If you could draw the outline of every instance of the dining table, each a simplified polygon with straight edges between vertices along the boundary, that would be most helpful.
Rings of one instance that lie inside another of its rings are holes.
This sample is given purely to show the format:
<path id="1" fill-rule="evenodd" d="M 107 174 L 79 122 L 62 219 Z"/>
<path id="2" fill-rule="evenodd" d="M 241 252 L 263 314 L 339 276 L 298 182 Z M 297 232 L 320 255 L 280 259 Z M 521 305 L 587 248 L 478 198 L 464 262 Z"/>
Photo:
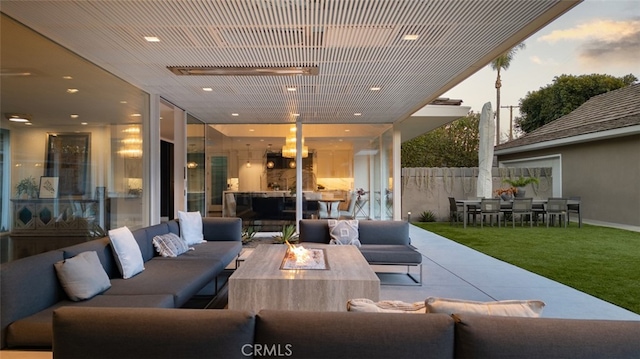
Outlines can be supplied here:
<path id="1" fill-rule="evenodd" d="M 476 198 L 474 199 L 466 199 L 456 200 L 456 203 L 462 205 L 463 209 L 463 228 L 466 228 L 467 224 L 467 214 L 470 207 L 479 207 L 481 203 L 481 198 Z M 511 210 L 512 200 L 501 200 L 501 208 L 503 212 L 508 212 Z M 534 207 L 546 206 L 548 199 L 533 199 L 532 203 Z M 568 199 L 567 201 L 567 205 L 571 205 L 580 206 L 580 200 Z"/>

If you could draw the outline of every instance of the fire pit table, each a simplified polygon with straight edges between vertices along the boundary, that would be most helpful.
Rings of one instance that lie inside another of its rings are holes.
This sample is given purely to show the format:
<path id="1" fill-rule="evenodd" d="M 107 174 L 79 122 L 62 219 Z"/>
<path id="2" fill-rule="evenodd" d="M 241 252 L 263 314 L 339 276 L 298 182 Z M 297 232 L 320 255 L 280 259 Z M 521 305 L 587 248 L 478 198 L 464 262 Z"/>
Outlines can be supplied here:
<path id="1" fill-rule="evenodd" d="M 341 246 L 335 245 L 309 244 L 304 247 L 322 249 L 323 259 L 326 265 L 311 269 L 290 269 L 291 265 L 283 266 L 286 256 L 290 256 L 287 245 L 267 244 L 259 245 L 240 267 L 229 277 L 228 304 L 229 309 L 258 311 L 262 309 L 272 309 L 314 311 L 346 311 L 347 300 L 354 298 L 367 298 L 375 301 L 379 300 L 380 281 L 360 252 L 356 247 L 347 245 Z"/>

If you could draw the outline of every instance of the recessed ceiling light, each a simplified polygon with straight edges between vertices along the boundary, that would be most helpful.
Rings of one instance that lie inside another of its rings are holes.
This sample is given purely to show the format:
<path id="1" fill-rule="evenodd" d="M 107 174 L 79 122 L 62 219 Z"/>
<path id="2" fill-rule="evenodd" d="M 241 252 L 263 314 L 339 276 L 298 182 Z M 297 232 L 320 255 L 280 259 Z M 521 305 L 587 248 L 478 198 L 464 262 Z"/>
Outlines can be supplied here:
<path id="1" fill-rule="evenodd" d="M 81 122 L 81 125 L 86 125 L 89 123 L 85 122 Z"/>
<path id="2" fill-rule="evenodd" d="M 213 90 L 213 89 L 209 87 L 203 87 L 202 90 L 208 92 L 214 91 Z"/>
<path id="3" fill-rule="evenodd" d="M 15 70 L 4 69 L 0 69 L 0 75 L 4 77 L 7 76 L 28 76 L 32 75 L 32 73 L 27 71 Z"/>
<path id="4" fill-rule="evenodd" d="M 293 92 L 297 91 L 297 88 L 295 87 L 287 87 L 287 91 L 292 92 Z"/>
<path id="5" fill-rule="evenodd" d="M 77 114 L 71 114 L 70 117 L 75 119 L 79 117 L 79 115 Z"/>
<path id="6" fill-rule="evenodd" d="M 359 113 L 354 113 L 354 116 L 360 116 L 363 114 L 361 113 L 357 112 Z"/>
<path id="7" fill-rule="evenodd" d="M 14 113 L 10 114 L 5 114 L 5 116 L 8 120 L 13 122 L 28 123 L 30 120 L 31 116 L 26 114 L 19 114 Z"/>
<path id="8" fill-rule="evenodd" d="M 152 36 L 145 36 L 144 39 L 148 42 L 160 42 L 160 39 L 158 37 Z"/>
<path id="9" fill-rule="evenodd" d="M 70 80 L 74 78 L 71 76 L 63 76 L 62 78 L 66 80 Z"/>
<path id="10" fill-rule="evenodd" d="M 130 115 L 133 117 L 141 117 L 141 114 L 137 113 Z"/>
<path id="11" fill-rule="evenodd" d="M 123 101 L 125 100 L 119 102 L 122 104 L 127 104 L 127 101 Z"/>
<path id="12" fill-rule="evenodd" d="M 28 126 L 32 126 L 34 124 L 30 122 L 25 122 L 27 123 L 23 123 Z"/>
<path id="13" fill-rule="evenodd" d="M 79 90 L 75 88 L 70 88 L 66 90 L 67 93 L 74 94 L 78 92 Z"/>
<path id="14" fill-rule="evenodd" d="M 239 114 L 237 113 L 232 113 L 231 115 L 235 117 L 239 116 Z"/>
<path id="15" fill-rule="evenodd" d="M 350 129 L 346 129 L 343 131 L 347 132 L 350 132 Z"/>
<path id="16" fill-rule="evenodd" d="M 301 115 L 298 113 L 295 113 L 291 114 L 295 117 L 297 117 Z"/>
<path id="17" fill-rule="evenodd" d="M 377 91 L 381 90 L 381 87 L 371 87 L 370 90 L 373 91 Z"/>
<path id="18" fill-rule="evenodd" d="M 419 35 L 415 34 L 406 34 L 408 35 L 404 35 L 402 39 L 406 41 L 414 41 L 418 39 L 419 37 Z"/>
<path id="19" fill-rule="evenodd" d="M 249 132 L 253 132 L 256 130 L 252 129 L 249 129 Z"/>

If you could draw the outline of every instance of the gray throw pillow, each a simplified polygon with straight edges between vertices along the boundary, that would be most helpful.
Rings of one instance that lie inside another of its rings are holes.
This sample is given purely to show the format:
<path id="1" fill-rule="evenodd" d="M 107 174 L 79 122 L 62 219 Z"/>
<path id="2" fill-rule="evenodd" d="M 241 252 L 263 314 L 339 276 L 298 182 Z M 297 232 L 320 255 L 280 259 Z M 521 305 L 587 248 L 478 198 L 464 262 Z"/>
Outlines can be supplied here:
<path id="1" fill-rule="evenodd" d="M 79 301 L 89 299 L 111 287 L 110 281 L 95 251 L 87 251 L 65 260 L 54 263 L 57 275 L 62 286 L 69 298 L 73 301 Z"/>
<path id="2" fill-rule="evenodd" d="M 177 235 L 173 233 L 168 233 L 161 235 L 155 236 L 152 240 L 154 246 L 159 254 L 164 257 L 176 257 L 184 253 L 189 250 L 193 250 L 195 248 L 190 248 L 185 241 Z"/>

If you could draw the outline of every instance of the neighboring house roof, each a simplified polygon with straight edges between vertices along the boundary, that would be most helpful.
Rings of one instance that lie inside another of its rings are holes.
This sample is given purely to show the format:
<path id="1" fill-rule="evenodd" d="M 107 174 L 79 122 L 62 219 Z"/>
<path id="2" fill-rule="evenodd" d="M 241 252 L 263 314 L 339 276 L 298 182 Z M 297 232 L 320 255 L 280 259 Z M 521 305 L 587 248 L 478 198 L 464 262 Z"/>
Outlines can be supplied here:
<path id="1" fill-rule="evenodd" d="M 640 84 L 636 84 L 598 95 L 591 98 L 572 112 L 549 123 L 515 140 L 495 146 L 495 154 L 502 154 L 518 152 L 534 149 L 550 147 L 578 142 L 583 142 L 615 136 L 640 133 Z"/>

